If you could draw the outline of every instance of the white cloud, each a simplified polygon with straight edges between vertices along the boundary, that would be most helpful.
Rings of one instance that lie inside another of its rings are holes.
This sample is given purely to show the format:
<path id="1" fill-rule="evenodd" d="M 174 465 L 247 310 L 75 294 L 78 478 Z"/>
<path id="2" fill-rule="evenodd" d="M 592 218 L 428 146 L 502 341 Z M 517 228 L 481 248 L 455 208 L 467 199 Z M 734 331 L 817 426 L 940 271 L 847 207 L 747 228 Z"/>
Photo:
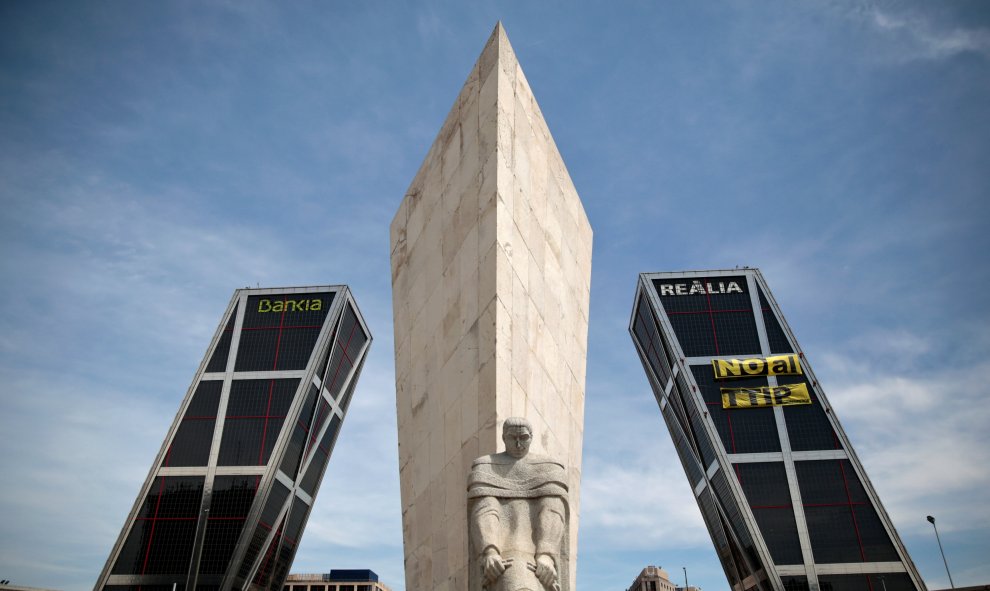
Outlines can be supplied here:
<path id="1" fill-rule="evenodd" d="M 946 27 L 937 25 L 931 18 L 927 18 L 916 12 L 909 14 L 897 14 L 877 8 L 872 11 L 872 23 L 882 32 L 901 41 L 902 59 L 928 59 L 932 60 L 943 59 L 964 52 L 972 52 L 981 54 L 985 57 L 990 57 L 990 30 L 983 28 Z"/>
<path id="2" fill-rule="evenodd" d="M 985 388 L 990 378 L 990 363 L 980 362 L 920 372 L 916 370 L 889 371 L 889 366 L 870 360 L 861 362 L 843 352 L 829 354 L 829 370 L 819 375 L 826 392 L 869 475 L 899 529 L 909 532 L 924 530 L 927 524 L 917 518 L 934 512 L 940 515 L 940 524 L 946 531 L 980 528 L 990 526 L 990 510 L 986 506 L 983 492 L 990 487 L 990 473 L 985 469 L 990 463 L 990 434 L 985 427 L 990 421 L 990 407 L 986 403 Z"/>

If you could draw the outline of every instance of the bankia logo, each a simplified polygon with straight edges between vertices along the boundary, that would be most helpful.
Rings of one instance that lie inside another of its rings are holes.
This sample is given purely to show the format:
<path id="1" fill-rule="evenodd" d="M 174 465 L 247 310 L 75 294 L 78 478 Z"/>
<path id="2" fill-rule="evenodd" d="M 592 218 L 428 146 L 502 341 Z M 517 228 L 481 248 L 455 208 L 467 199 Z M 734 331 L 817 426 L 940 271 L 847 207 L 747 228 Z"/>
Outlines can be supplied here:
<path id="1" fill-rule="evenodd" d="M 706 281 L 694 280 L 690 283 L 663 283 L 658 285 L 660 296 L 679 296 L 692 295 L 745 293 L 743 289 L 737 281 Z"/>
<path id="2" fill-rule="evenodd" d="M 279 300 L 261 299 L 258 303 L 257 313 L 280 312 L 298 312 L 319 311 L 323 309 L 323 300 L 316 298 L 314 299 L 305 299 L 291 300 L 293 299 Z"/>

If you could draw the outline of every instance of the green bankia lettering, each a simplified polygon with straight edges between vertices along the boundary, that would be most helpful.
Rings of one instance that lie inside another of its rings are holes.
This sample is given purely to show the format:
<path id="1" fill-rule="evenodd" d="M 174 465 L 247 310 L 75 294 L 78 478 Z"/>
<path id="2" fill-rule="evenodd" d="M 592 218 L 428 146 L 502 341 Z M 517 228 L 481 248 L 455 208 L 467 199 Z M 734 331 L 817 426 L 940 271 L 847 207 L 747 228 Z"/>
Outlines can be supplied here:
<path id="1" fill-rule="evenodd" d="M 269 299 L 263 299 L 259 300 L 257 313 L 282 312 L 301 312 L 322 311 L 322 299 L 315 298 L 313 299 L 307 299 L 276 301 L 273 302 Z"/>

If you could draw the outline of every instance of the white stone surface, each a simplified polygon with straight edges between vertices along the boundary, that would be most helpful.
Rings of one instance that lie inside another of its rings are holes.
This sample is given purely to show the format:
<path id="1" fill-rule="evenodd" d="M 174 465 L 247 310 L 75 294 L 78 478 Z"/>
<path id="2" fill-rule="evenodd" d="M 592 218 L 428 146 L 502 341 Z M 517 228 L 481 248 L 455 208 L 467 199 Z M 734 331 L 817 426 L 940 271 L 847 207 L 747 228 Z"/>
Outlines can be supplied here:
<path id="1" fill-rule="evenodd" d="M 466 479 L 473 458 L 497 452 L 499 426 L 508 416 L 523 416 L 533 423 L 538 436 L 533 451 L 561 459 L 568 466 L 571 509 L 569 535 L 572 557 L 577 552 L 592 235 L 587 216 L 501 25 L 493 32 L 405 196 L 391 225 L 391 250 L 400 472 L 407 590 L 465 590 L 468 561 Z M 569 588 L 573 589 L 576 560 L 570 561 Z"/>

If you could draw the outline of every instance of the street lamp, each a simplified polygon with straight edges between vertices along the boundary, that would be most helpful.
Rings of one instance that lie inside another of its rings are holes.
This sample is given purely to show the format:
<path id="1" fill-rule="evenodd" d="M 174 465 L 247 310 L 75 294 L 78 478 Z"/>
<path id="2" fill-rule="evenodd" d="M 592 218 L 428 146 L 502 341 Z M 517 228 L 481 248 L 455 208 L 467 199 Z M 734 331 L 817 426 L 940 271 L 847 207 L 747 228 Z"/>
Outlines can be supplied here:
<path id="1" fill-rule="evenodd" d="M 686 567 L 682 567 L 683 571 L 684 571 L 685 581 L 685 591 L 689 591 L 688 579 L 686 569 Z"/>
<path id="2" fill-rule="evenodd" d="M 935 522 L 935 519 L 932 515 L 927 516 L 927 520 L 932 524 L 935 531 L 941 554 L 946 568 L 947 574 L 949 578 L 951 587 L 955 589 L 954 583 L 952 579 L 942 546 Z"/>

